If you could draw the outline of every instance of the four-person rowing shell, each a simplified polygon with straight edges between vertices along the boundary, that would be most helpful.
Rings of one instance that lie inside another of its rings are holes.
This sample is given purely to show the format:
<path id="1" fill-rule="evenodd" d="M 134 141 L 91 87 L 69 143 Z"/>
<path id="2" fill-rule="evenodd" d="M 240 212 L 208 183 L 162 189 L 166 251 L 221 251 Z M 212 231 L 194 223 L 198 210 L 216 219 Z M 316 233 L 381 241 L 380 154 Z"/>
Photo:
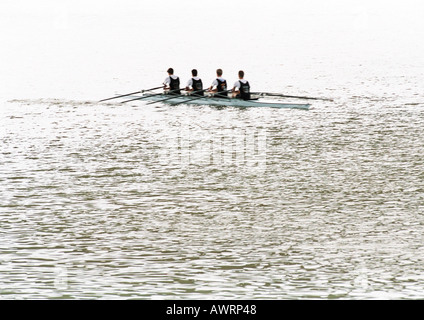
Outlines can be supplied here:
<path id="1" fill-rule="evenodd" d="M 167 70 L 168 76 L 164 81 L 162 86 L 146 89 L 101 100 L 99 102 L 126 97 L 126 100 L 120 103 L 124 103 L 137 100 L 149 100 L 149 104 L 161 102 L 166 102 L 172 105 L 176 105 L 184 103 L 201 105 L 203 104 L 219 106 L 253 107 L 291 108 L 309 110 L 310 104 L 306 103 L 296 103 L 277 101 L 271 98 L 278 97 L 329 101 L 333 101 L 332 99 L 287 95 L 278 93 L 260 92 L 251 92 L 250 83 L 244 77 L 244 71 L 240 70 L 238 73 L 238 79 L 234 84 L 232 89 L 227 89 L 227 80 L 223 77 L 223 73 L 222 69 L 216 69 L 216 77 L 208 88 L 204 89 L 203 83 L 196 69 L 191 70 L 191 77 L 183 89 L 180 85 L 180 78 L 174 74 L 173 67 Z M 157 93 L 151 92 L 158 89 L 164 89 L 163 93 Z M 182 94 L 182 90 L 186 91 L 188 95 Z M 210 93 L 205 96 L 205 92 Z"/>

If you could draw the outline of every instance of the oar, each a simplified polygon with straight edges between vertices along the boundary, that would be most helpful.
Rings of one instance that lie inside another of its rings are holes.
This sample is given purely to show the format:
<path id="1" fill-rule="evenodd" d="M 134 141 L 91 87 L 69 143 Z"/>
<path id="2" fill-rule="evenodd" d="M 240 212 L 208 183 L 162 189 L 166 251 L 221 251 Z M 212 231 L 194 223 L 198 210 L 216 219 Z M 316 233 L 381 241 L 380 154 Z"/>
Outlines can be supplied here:
<path id="1" fill-rule="evenodd" d="M 173 103 L 172 105 L 177 105 L 188 102 L 195 100 L 201 99 L 204 98 L 211 98 L 208 96 L 199 96 L 194 98 L 193 98 L 182 101 L 177 103 Z M 219 94 L 232 91 L 232 89 L 230 89 L 228 90 L 222 91 L 215 93 L 214 97 L 217 96 L 219 97 Z"/>
<path id="2" fill-rule="evenodd" d="M 163 99 L 147 103 L 146 105 L 152 104 L 165 101 L 173 99 L 174 99 L 179 96 L 174 96 L 176 95 Z M 205 89 L 203 90 L 195 91 L 190 94 L 193 94 L 200 93 L 208 90 L 209 89 Z M 201 97 L 203 97 L 202 95 Z"/>
<path id="3" fill-rule="evenodd" d="M 141 90 L 141 93 L 143 93 L 147 91 L 152 91 L 158 89 L 163 88 L 163 85 L 160 86 L 148 89 L 145 89 Z"/>
<path id="4" fill-rule="evenodd" d="M 139 91 L 126 94 L 112 97 L 110 98 L 105 99 L 98 101 L 101 102 L 106 101 L 127 96 L 135 94 L 142 93 L 146 91 L 150 91 L 161 88 L 164 86 L 159 86 L 161 87 L 149 88 L 151 89 L 146 89 Z"/>
<path id="5" fill-rule="evenodd" d="M 157 94 L 153 94 L 140 97 L 139 97 L 132 99 L 121 102 L 122 103 L 131 102 L 129 101 L 139 100 L 155 96 L 162 95 L 163 95 L 163 93 L 159 93 Z M 170 93 L 179 91 L 180 90 L 184 90 L 182 89 L 177 89 L 175 90 L 169 91 Z"/>
<path id="6" fill-rule="evenodd" d="M 298 96 L 287 95 L 276 93 L 258 92 L 253 92 L 250 94 L 264 95 L 280 97 L 291 98 L 307 99 L 314 100 L 333 101 L 334 101 L 333 99 L 321 98 L 314 97 Z"/>

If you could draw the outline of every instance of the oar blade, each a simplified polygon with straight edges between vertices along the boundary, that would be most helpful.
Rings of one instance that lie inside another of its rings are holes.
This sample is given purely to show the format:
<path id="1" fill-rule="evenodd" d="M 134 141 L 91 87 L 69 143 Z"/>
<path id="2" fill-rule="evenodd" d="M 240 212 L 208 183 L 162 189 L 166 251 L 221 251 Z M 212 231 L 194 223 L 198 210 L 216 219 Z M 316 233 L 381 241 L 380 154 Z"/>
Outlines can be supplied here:
<path id="1" fill-rule="evenodd" d="M 327 98 L 311 97 L 303 96 L 287 95 L 278 93 L 260 92 L 252 92 L 252 94 L 259 95 L 264 95 L 272 97 L 294 98 L 300 99 L 313 100 L 334 101 L 335 100 Z"/>

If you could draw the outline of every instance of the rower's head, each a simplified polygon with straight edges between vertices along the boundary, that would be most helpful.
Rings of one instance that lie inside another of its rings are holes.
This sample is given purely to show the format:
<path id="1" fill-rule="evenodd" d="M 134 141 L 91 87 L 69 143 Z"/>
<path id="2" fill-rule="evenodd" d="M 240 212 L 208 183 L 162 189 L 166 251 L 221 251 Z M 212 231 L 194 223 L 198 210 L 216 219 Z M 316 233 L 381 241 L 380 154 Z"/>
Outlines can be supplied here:
<path id="1" fill-rule="evenodd" d="M 240 70 L 238 73 L 239 79 L 243 79 L 244 77 L 244 71 Z"/>
<path id="2" fill-rule="evenodd" d="M 196 69 L 194 69 L 190 72 L 192 72 L 192 76 L 195 77 L 196 77 L 198 73 Z"/>
<path id="3" fill-rule="evenodd" d="M 169 75 L 173 75 L 174 71 L 173 68 L 169 68 L 167 71 L 167 72 Z"/>
<path id="4" fill-rule="evenodd" d="M 221 77 L 223 73 L 222 69 L 217 69 L 216 72 L 217 76 L 220 77 Z"/>

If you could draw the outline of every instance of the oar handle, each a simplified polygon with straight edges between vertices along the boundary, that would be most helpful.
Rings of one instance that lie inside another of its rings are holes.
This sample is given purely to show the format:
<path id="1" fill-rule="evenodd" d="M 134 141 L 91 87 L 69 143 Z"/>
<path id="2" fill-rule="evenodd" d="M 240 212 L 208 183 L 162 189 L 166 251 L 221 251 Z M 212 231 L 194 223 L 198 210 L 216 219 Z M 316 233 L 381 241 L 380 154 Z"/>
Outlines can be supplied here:
<path id="1" fill-rule="evenodd" d="M 204 89 L 196 91 L 190 91 L 189 94 L 191 95 L 195 95 L 193 94 L 204 92 L 208 90 L 208 88 L 206 89 Z"/>
<path id="2" fill-rule="evenodd" d="M 164 94 L 166 95 L 170 95 L 170 97 L 169 97 L 155 101 L 150 102 L 145 105 L 147 105 L 154 104 L 160 102 L 166 101 L 168 100 L 175 99 L 175 98 L 180 96 L 180 95 Z M 185 89 L 180 89 L 183 90 Z"/>

